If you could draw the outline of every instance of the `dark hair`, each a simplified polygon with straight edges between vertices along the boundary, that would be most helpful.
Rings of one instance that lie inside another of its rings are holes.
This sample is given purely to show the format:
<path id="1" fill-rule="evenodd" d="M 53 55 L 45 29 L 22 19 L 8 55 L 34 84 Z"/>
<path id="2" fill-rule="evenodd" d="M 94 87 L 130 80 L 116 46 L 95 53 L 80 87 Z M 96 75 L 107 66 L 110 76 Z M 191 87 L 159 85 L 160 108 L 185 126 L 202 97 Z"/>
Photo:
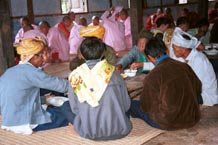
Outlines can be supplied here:
<path id="1" fill-rule="evenodd" d="M 163 10 L 167 13 L 171 13 L 171 8 L 167 7 Z"/>
<path id="2" fill-rule="evenodd" d="M 183 24 L 187 24 L 190 25 L 190 22 L 188 17 L 184 16 L 180 17 L 179 17 L 176 22 L 176 26 L 178 27 Z"/>
<path id="3" fill-rule="evenodd" d="M 85 17 L 80 17 L 79 20 L 79 25 L 87 26 L 85 25 L 87 25 L 87 21 Z"/>
<path id="4" fill-rule="evenodd" d="M 67 20 L 71 21 L 70 17 L 67 15 L 68 16 L 64 16 L 62 19 L 62 21 L 67 21 Z"/>
<path id="5" fill-rule="evenodd" d="M 27 24 L 22 27 L 24 31 L 25 32 L 31 30 L 33 30 L 34 29 L 32 25 L 31 24 Z"/>
<path id="6" fill-rule="evenodd" d="M 209 23 L 207 18 L 201 18 L 198 22 L 198 27 L 207 26 L 209 27 Z"/>
<path id="7" fill-rule="evenodd" d="M 39 23 L 39 27 L 45 28 L 44 27 L 50 28 L 50 24 L 46 21 L 40 21 Z"/>
<path id="8" fill-rule="evenodd" d="M 19 19 L 28 23 L 30 22 L 29 18 L 26 16 L 24 16 Z"/>
<path id="9" fill-rule="evenodd" d="M 75 14 L 72 10 L 70 13 L 69 11 L 67 15 L 70 16 L 71 14 L 75 15 Z"/>
<path id="10" fill-rule="evenodd" d="M 191 40 L 191 38 L 187 35 L 186 34 L 182 34 L 182 37 L 187 40 Z"/>
<path id="11" fill-rule="evenodd" d="M 166 24 L 164 25 L 168 24 L 171 24 L 171 22 L 169 18 L 165 17 L 162 17 L 158 18 L 156 22 L 158 28 L 159 27 L 161 26 L 159 25 Z"/>
<path id="12" fill-rule="evenodd" d="M 81 45 L 80 46 L 80 51 L 83 56 L 86 60 L 90 60 L 99 59 L 101 58 L 104 51 L 105 51 L 106 47 L 104 43 L 101 39 L 99 39 L 96 37 L 86 37 L 83 41 Z"/>
<path id="13" fill-rule="evenodd" d="M 147 55 L 149 55 L 155 58 L 158 58 L 163 55 L 166 54 L 167 49 L 163 41 L 159 39 L 155 38 L 152 38 L 146 45 L 145 49 L 144 50 L 145 55 L 149 56 Z"/>
<path id="14" fill-rule="evenodd" d="M 120 15 L 124 15 L 128 16 L 128 12 L 126 8 L 125 10 L 124 7 L 119 13 Z"/>

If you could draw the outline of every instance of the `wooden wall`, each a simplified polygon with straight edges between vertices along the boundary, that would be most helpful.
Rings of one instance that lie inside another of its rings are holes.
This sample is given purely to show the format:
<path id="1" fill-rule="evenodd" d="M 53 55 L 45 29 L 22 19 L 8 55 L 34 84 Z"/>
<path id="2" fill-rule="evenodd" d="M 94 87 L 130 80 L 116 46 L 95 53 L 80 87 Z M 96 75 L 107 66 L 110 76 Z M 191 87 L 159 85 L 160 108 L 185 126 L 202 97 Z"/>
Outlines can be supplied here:
<path id="1" fill-rule="evenodd" d="M 1 0 L 0 3 L 0 75 L 9 67 L 13 66 L 14 64 L 14 49 L 12 43 L 12 36 L 10 24 L 11 24 L 9 4 L 9 1 L 7 0 Z"/>
<path id="2" fill-rule="evenodd" d="M 15 35 L 20 28 L 19 21 L 20 16 L 29 16 L 34 24 L 38 24 L 38 22 L 42 20 L 46 20 L 53 26 L 62 19 L 63 15 L 61 11 L 61 0 L 0 0 L 0 53 L 0 74 L 7 68 L 14 65 L 14 54 L 13 41 Z M 175 4 L 175 0 L 130 0 L 130 6 L 129 13 L 131 17 L 132 27 L 133 41 L 135 45 L 137 40 L 138 32 L 144 27 L 146 18 L 151 14 L 155 12 L 158 7 L 163 7 L 161 8 L 169 7 L 172 9 L 172 13 L 175 19 L 177 19 L 179 15 L 181 10 L 185 7 L 193 11 L 199 12 L 201 14 L 206 15 L 207 7 L 209 4 L 209 7 L 213 7 L 214 2 L 210 2 L 210 3 L 206 0 L 188 0 L 193 2 L 183 5 Z M 124 6 L 124 8 L 128 8 L 128 0 L 88 0 L 88 13 L 81 13 L 77 14 L 77 20 L 81 15 L 87 18 L 88 22 L 91 22 L 91 17 L 94 15 L 101 16 L 102 13 L 107 9 L 114 6 Z M 204 8 L 202 12 L 202 7 Z"/>

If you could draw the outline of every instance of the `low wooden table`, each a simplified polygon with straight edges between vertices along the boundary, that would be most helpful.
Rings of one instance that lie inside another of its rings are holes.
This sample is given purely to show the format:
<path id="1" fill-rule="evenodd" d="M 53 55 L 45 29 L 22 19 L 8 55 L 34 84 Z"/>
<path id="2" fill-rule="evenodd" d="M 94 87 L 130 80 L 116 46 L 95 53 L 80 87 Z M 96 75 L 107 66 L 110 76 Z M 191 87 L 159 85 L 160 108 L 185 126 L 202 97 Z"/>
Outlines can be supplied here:
<path id="1" fill-rule="evenodd" d="M 138 74 L 134 77 L 129 77 L 125 78 L 125 80 L 127 87 L 128 92 L 131 98 L 135 98 L 140 95 L 143 89 L 143 82 L 144 78 L 146 75 L 147 74 L 140 73 Z"/>

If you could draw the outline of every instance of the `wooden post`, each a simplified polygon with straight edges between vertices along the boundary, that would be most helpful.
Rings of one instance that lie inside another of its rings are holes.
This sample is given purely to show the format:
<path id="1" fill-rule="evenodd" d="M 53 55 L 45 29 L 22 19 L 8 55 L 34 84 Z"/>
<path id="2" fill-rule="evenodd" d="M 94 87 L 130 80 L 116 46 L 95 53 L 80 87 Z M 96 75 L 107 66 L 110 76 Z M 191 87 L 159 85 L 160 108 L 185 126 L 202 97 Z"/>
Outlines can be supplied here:
<path id="1" fill-rule="evenodd" d="M 131 20 L 131 29 L 133 41 L 133 45 L 136 44 L 138 38 L 138 34 L 142 28 L 143 27 L 142 23 L 143 25 L 143 20 L 142 15 L 143 17 L 142 10 L 142 4 L 143 6 L 142 0 L 130 0 L 130 15 L 129 13 Z"/>
<path id="2" fill-rule="evenodd" d="M 206 18 L 208 18 L 208 0 L 200 0 L 198 3 L 198 12 L 199 16 Z"/>
<path id="3" fill-rule="evenodd" d="M 33 24 L 34 22 L 34 17 L 33 8 L 33 4 L 32 0 L 27 0 L 27 4 L 28 16 L 30 20 L 30 23 Z"/>
<path id="4" fill-rule="evenodd" d="M 12 34 L 10 25 L 11 23 L 10 15 L 9 2 L 8 0 L 0 0 L 0 75 L 9 67 L 10 67 L 14 65 L 14 50 L 12 42 Z"/>

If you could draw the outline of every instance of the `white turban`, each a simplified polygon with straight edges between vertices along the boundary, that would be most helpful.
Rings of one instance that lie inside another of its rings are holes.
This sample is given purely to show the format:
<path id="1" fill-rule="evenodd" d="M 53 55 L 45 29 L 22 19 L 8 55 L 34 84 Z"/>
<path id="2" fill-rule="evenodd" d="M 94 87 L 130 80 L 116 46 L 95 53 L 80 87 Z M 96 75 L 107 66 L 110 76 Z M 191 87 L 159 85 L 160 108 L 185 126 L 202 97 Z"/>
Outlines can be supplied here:
<path id="1" fill-rule="evenodd" d="M 172 39 L 172 44 L 173 44 L 180 47 L 194 49 L 192 48 L 197 48 L 201 42 L 197 40 L 197 38 L 183 31 L 179 28 L 175 28 Z M 190 39 L 190 40 L 184 38 L 183 35 L 187 35 Z"/>

